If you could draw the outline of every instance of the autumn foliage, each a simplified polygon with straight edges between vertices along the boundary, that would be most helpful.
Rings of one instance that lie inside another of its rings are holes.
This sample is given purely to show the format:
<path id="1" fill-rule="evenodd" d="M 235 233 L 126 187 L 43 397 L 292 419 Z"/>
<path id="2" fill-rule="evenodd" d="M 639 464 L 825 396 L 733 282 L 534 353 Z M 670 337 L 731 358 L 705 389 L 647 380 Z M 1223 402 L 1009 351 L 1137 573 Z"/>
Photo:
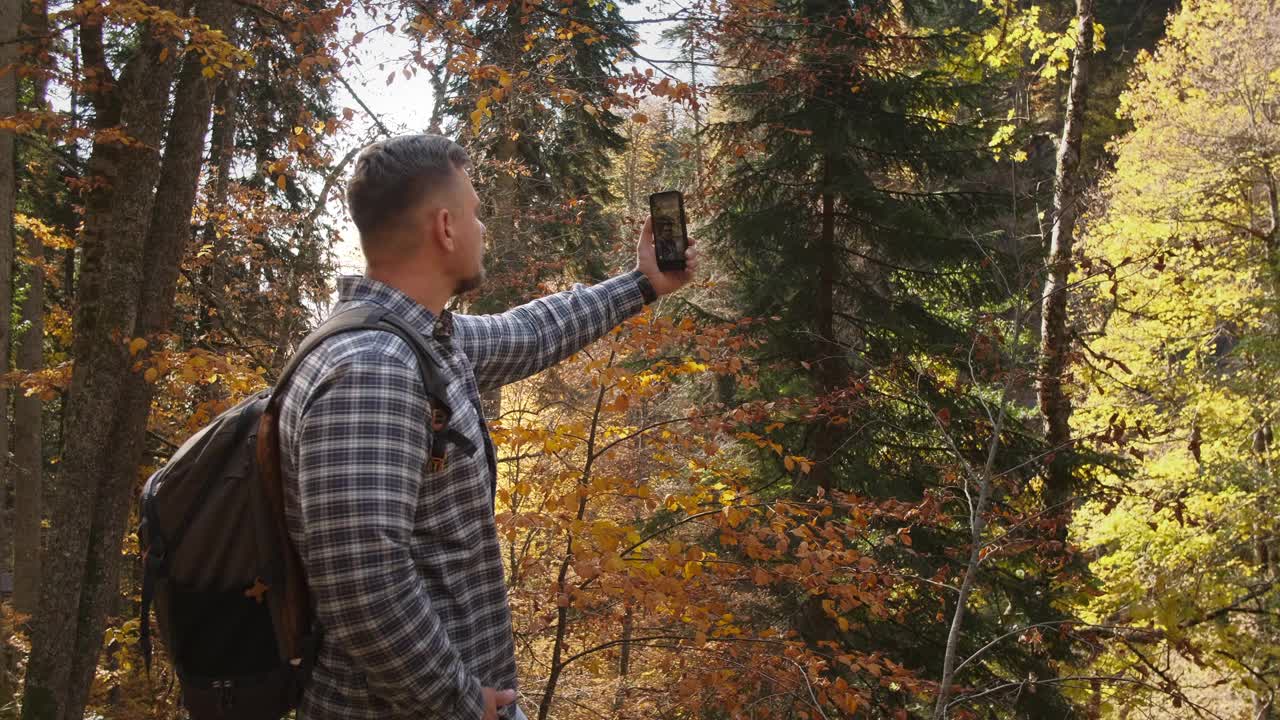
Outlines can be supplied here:
<path id="1" fill-rule="evenodd" d="M 338 192 L 356 149 L 379 136 L 428 130 L 458 137 L 470 150 L 492 240 L 487 286 L 454 302 L 456 311 L 487 312 L 629 268 L 650 191 L 682 189 L 709 271 L 557 367 L 484 399 L 500 462 L 496 503 L 526 713 L 546 718 L 755 718 L 1274 717 L 1278 571 L 1273 437 L 1280 132 L 1280 15 L 1268 0 L 1161 2 L 1151 11 L 1099 0 L 1087 46 L 1075 30 L 1086 2 L 705 0 L 647 8 L 604 0 L 454 1 L 4 0 L 22 27 L 0 38 L 0 72 L 15 78 L 12 113 L 0 104 L 0 137 L 13 140 L 12 256 L 3 384 L 11 394 L 15 524 L 35 532 L 9 532 L 18 594 L 5 604 L 4 713 L 31 718 L 180 718 L 175 677 L 162 658 L 148 675 L 136 655 L 139 575 L 132 502 L 138 484 L 190 435 L 238 400 L 271 384 L 298 341 L 327 314 L 338 269 L 351 270 L 353 241 Z M 1034 393 L 1046 374 L 1039 332 L 1067 85 L 1086 45 L 1092 68 L 1071 209 L 1078 211 L 1060 353 L 1070 434 L 1050 441 Z M 370 107 L 374 87 L 401 103 L 395 113 Z"/>

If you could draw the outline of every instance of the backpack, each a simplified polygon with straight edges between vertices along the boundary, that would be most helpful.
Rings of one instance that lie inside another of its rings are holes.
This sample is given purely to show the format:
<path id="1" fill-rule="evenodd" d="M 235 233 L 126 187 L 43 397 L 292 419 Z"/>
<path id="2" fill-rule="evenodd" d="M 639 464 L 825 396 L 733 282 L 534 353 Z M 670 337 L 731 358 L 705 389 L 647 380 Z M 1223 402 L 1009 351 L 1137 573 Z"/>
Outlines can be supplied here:
<path id="1" fill-rule="evenodd" d="M 470 454 L 476 447 L 448 424 L 451 414 L 435 360 L 426 350 L 421 335 L 383 307 L 361 305 L 336 314 L 305 338 L 272 389 L 261 391 L 222 413 L 185 442 L 146 482 L 141 493 L 138 535 L 144 564 L 139 643 L 149 672 L 152 650 L 149 617 L 153 606 L 159 630 L 181 685 L 183 703 L 194 720 L 276 720 L 298 705 L 318 654 L 323 632 L 314 618 L 301 561 L 286 531 L 277 424 L 281 400 L 295 369 L 310 350 L 338 333 L 369 329 L 393 332 L 413 347 L 428 397 L 432 430 L 431 468 L 443 469 L 448 444 L 461 445 Z"/>

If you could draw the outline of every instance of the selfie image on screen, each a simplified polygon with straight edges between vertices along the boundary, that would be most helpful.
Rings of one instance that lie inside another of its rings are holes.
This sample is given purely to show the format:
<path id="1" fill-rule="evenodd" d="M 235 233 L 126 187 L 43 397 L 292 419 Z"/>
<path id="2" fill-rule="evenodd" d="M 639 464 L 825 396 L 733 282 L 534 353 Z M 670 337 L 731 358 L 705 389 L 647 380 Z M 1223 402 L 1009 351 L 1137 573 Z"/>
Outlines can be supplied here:
<path id="1" fill-rule="evenodd" d="M 680 201 L 675 194 L 658 197 L 655 202 L 653 230 L 657 255 L 660 262 L 678 262 L 683 259 L 685 251 L 685 241 L 680 225 Z"/>

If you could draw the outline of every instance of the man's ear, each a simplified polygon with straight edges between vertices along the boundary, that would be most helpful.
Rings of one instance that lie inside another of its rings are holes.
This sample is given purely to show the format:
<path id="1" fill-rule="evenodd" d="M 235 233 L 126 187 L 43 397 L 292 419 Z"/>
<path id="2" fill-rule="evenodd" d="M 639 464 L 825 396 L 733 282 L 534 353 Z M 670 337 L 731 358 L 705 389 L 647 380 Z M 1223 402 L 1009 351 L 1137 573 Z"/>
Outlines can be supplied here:
<path id="1" fill-rule="evenodd" d="M 442 249 L 452 253 L 456 248 L 456 243 L 452 231 L 452 218 L 448 209 L 443 207 L 430 208 L 430 222 L 433 236 L 440 244 Z"/>

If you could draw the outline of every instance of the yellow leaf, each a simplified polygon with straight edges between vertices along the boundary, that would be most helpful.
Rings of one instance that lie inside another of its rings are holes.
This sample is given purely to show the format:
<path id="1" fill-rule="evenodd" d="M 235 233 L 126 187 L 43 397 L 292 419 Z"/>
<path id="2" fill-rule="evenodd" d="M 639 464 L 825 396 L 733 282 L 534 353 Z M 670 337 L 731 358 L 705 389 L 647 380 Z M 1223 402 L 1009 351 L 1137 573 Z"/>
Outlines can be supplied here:
<path id="1" fill-rule="evenodd" d="M 131 356 L 134 356 L 148 345 L 148 341 L 143 338 L 134 338 L 129 345 L 129 352 Z"/>
<path id="2" fill-rule="evenodd" d="M 281 190 L 285 190 L 287 182 L 285 176 L 281 175 L 277 177 L 276 183 L 277 187 Z"/>
<path id="3" fill-rule="evenodd" d="M 648 122 L 648 116 L 642 113 L 635 113 L 632 117 L 633 122 L 640 124 L 644 124 Z"/>
<path id="4" fill-rule="evenodd" d="M 159 57 L 159 62 L 164 63 L 168 59 L 170 52 L 168 47 L 166 47 L 161 50 Z"/>
<path id="5" fill-rule="evenodd" d="M 144 378 L 146 382 L 151 383 L 155 382 L 158 376 L 158 371 L 154 368 L 149 368 L 144 374 Z"/>
<path id="6" fill-rule="evenodd" d="M 206 78 L 214 78 L 217 74 L 217 69 L 211 66 L 208 66 L 202 69 L 202 75 Z"/>

